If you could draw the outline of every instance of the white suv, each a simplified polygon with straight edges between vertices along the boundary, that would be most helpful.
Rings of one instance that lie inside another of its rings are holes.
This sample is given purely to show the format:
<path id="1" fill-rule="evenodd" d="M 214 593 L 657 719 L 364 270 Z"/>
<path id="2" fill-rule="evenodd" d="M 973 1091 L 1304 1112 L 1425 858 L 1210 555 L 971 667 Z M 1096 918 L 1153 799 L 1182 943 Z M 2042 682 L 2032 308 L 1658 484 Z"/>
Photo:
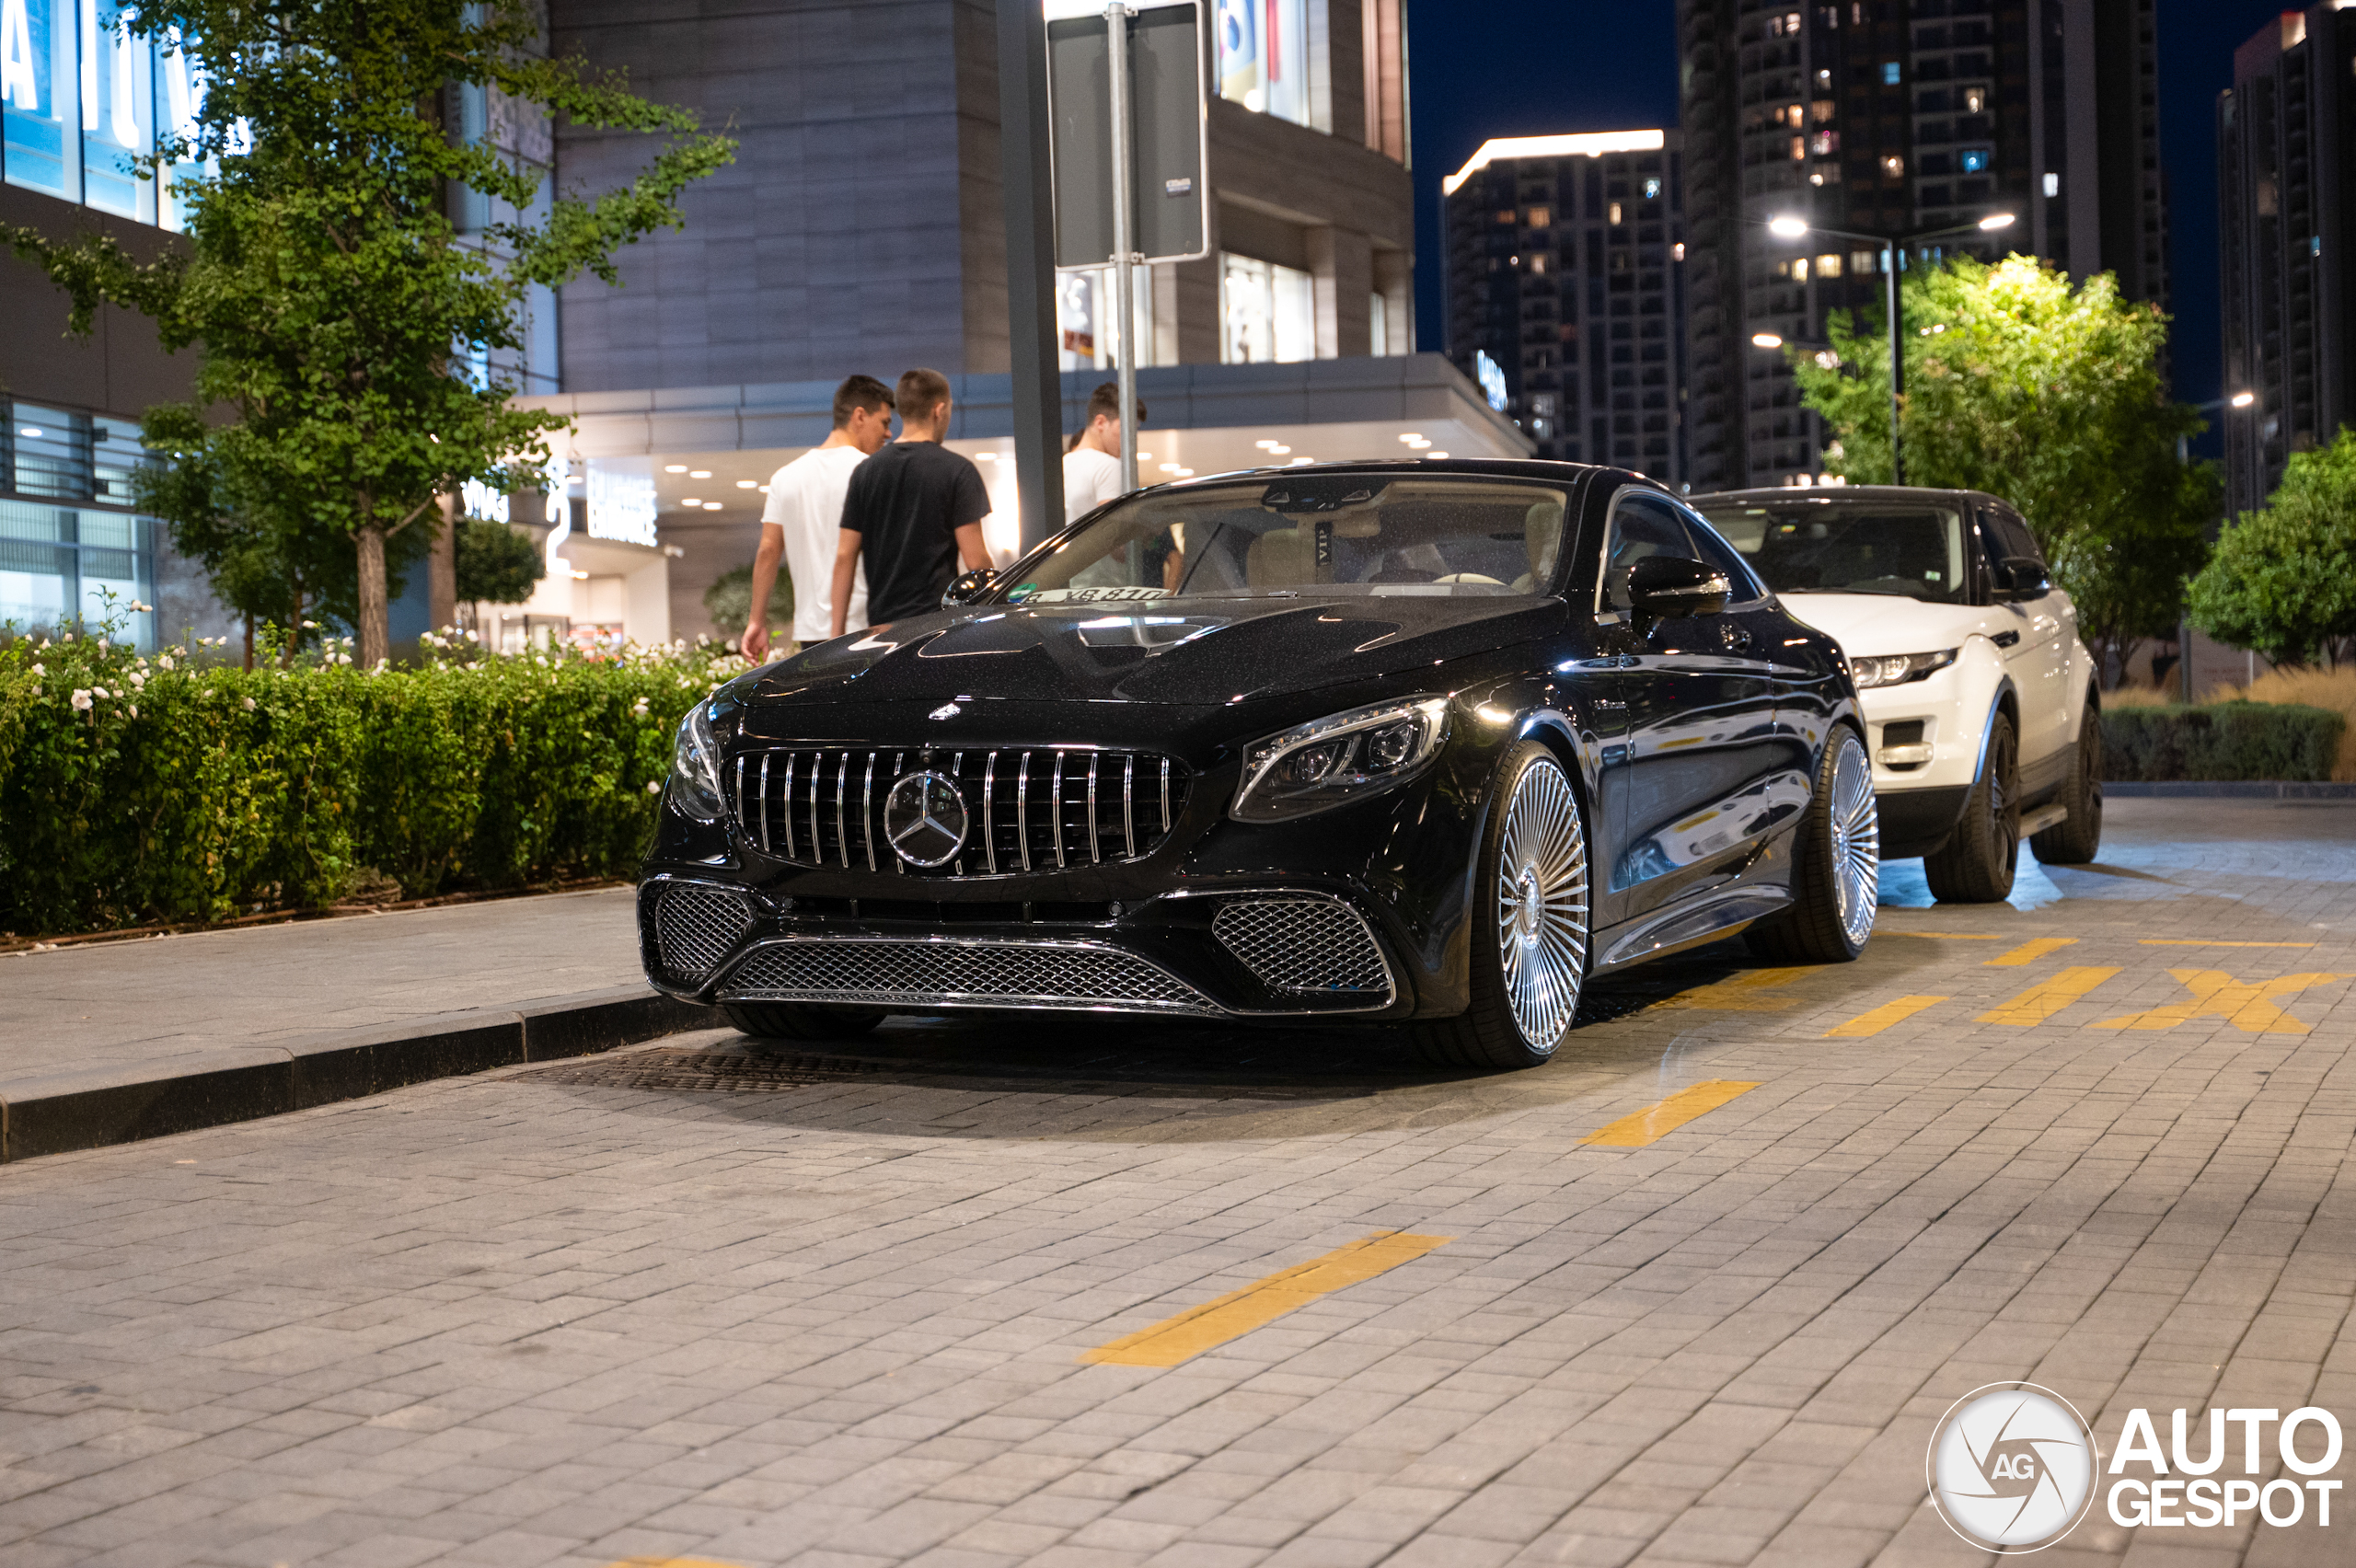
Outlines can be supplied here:
<path id="1" fill-rule="evenodd" d="M 1809 490 L 1763 489 L 1692 498 L 1692 503 L 1801 617 L 1838 639 L 1847 655 L 1868 724 L 1885 859 L 1922 855 L 1931 892 L 1943 901 L 1994 902 L 2010 894 L 2020 836 L 2028 833 L 2040 860 L 2067 864 L 2092 860 L 2100 844 L 2103 775 L 2097 683 L 2091 657 L 2077 637 L 2075 606 L 2055 587 L 2026 523 L 2002 501 L 1981 492 L 1889 487 L 1832 487 Z"/>

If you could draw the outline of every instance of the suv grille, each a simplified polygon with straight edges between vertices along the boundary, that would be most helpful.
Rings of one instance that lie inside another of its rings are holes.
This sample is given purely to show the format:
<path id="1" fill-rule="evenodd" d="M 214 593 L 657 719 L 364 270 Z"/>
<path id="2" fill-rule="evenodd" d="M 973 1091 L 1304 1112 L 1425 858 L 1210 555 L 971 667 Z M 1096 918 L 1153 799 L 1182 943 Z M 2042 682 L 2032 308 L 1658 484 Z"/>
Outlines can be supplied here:
<path id="1" fill-rule="evenodd" d="M 698 982 L 726 959 L 756 922 L 743 899 L 731 894 L 693 884 L 665 885 L 654 903 L 653 926 L 657 950 L 664 971 L 681 982 Z"/>
<path id="2" fill-rule="evenodd" d="M 741 753 L 734 760 L 731 790 L 740 828 L 767 853 L 798 865 L 895 871 L 923 877 L 1003 875 L 1129 861 L 1149 855 L 1166 839 L 1184 804 L 1189 777 L 1182 765 L 1152 754 L 1074 748 L 1010 749 L 958 752 L 792 747 Z M 956 778 L 969 820 L 965 846 L 955 859 L 935 869 L 911 867 L 892 851 L 881 824 L 884 800 L 896 778 L 928 769 Z"/>

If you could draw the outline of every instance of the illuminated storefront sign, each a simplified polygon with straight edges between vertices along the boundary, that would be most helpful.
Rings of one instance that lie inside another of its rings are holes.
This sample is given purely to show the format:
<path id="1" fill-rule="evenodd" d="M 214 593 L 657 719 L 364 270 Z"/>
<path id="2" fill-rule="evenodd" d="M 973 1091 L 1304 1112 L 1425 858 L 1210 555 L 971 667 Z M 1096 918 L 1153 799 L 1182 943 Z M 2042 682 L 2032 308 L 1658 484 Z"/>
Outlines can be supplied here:
<path id="1" fill-rule="evenodd" d="M 615 469 L 597 458 L 589 460 L 586 486 L 586 532 L 590 537 L 654 547 L 656 543 L 657 499 L 655 482 L 652 473 Z"/>
<path id="2" fill-rule="evenodd" d="M 1491 409 L 1501 413 L 1507 409 L 1509 399 L 1507 386 L 1502 367 L 1484 351 L 1475 350 L 1474 365 L 1477 380 Z"/>

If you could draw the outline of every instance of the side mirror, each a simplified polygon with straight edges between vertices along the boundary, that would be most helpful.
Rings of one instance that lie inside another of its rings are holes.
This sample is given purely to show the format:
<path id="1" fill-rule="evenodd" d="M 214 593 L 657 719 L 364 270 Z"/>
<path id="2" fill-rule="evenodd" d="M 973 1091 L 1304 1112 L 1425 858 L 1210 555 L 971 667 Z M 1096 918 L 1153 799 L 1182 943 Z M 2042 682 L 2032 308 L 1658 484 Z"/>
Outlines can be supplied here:
<path id="1" fill-rule="evenodd" d="M 1634 562 L 1629 581 L 1630 605 L 1636 616 L 1664 619 L 1715 614 L 1724 608 L 1731 596 L 1731 584 L 1724 573 L 1700 560 L 1672 556 L 1649 556 Z"/>
<path id="2" fill-rule="evenodd" d="M 2044 563 L 2033 557 L 2007 557 L 1995 569 L 1995 597 L 2001 601 L 2018 601 L 2041 597 L 2051 590 L 2050 572 Z"/>
<path id="3" fill-rule="evenodd" d="M 942 609 L 952 608 L 975 602 L 994 584 L 997 574 L 994 570 L 986 568 L 967 571 L 955 578 L 943 593 L 941 603 Z"/>

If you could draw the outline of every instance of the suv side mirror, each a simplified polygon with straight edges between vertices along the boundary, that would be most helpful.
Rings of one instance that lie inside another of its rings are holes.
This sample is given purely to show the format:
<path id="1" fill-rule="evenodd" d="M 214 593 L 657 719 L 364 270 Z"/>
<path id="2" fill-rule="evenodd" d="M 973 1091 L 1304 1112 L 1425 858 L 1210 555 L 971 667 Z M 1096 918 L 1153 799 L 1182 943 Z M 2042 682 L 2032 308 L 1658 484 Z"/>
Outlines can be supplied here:
<path id="1" fill-rule="evenodd" d="M 943 593 L 941 603 L 942 609 L 953 608 L 974 602 L 990 588 L 998 575 L 993 569 L 985 568 L 967 571 L 955 578 Z"/>
<path id="2" fill-rule="evenodd" d="M 1700 560 L 1674 556 L 1651 556 L 1636 560 L 1630 573 L 1629 591 L 1631 608 L 1637 616 L 1666 619 L 1714 614 L 1725 608 L 1731 595 L 1731 583 L 1724 573 Z"/>
<path id="3" fill-rule="evenodd" d="M 2006 557 L 1995 570 L 1994 595 L 2000 601 L 2019 601 L 2041 597 L 2051 590 L 2050 572 L 2044 563 L 2033 557 Z"/>

